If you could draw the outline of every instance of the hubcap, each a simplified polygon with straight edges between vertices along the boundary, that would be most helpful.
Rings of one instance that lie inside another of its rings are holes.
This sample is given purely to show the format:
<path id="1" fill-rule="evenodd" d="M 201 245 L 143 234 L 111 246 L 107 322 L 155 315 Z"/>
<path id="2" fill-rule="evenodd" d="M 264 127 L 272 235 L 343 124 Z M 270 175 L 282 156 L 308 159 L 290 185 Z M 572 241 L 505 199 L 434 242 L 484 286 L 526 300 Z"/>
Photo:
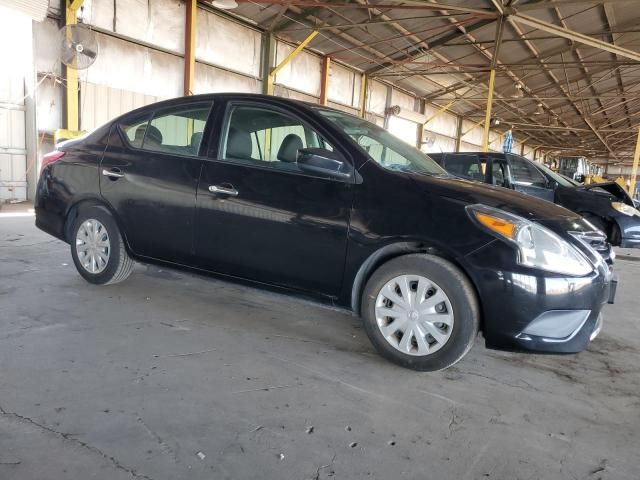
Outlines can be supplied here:
<path id="1" fill-rule="evenodd" d="M 93 219 L 88 219 L 79 227 L 76 237 L 76 251 L 80 263 L 87 272 L 94 274 L 101 273 L 106 267 L 108 263 L 110 255 L 110 242 L 108 233 L 104 225 L 97 220 Z"/>
<path id="2" fill-rule="evenodd" d="M 452 306 L 448 296 L 439 286 L 427 278 L 419 275 L 403 275 L 395 278 L 386 283 L 380 291 L 376 299 L 375 310 L 376 322 L 384 338 L 395 348 L 403 353 L 418 356 L 424 356 L 432 354 L 444 346 L 450 338 L 454 324 L 454 315 Z"/>

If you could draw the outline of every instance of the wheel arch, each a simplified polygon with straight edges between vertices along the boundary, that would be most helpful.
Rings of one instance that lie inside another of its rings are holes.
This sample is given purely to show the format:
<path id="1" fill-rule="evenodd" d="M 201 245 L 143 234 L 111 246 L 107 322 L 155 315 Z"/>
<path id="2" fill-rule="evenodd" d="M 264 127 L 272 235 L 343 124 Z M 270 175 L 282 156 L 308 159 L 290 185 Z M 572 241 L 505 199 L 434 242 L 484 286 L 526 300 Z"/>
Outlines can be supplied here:
<path id="1" fill-rule="evenodd" d="M 70 205 L 65 215 L 64 236 L 67 242 L 71 242 L 71 237 L 73 224 L 81 209 L 86 207 L 95 206 L 104 208 L 109 212 L 116 223 L 122 237 L 128 253 L 131 254 L 128 242 L 126 237 L 126 233 L 123 228 L 117 214 L 111 205 L 102 198 L 95 196 L 90 196 L 86 197 L 80 198 Z"/>
<path id="2" fill-rule="evenodd" d="M 451 254 L 444 249 L 417 240 L 415 241 L 400 241 L 385 245 L 373 252 L 361 265 L 356 274 L 352 285 L 351 298 L 351 308 L 356 315 L 361 315 L 361 300 L 365 285 L 373 273 L 385 263 L 395 258 L 406 255 L 418 253 L 436 256 L 448 261 L 461 271 L 468 280 L 474 291 L 479 303 L 480 309 L 480 328 L 483 328 L 482 300 L 475 282 L 473 278 L 467 273 L 467 269 Z"/>

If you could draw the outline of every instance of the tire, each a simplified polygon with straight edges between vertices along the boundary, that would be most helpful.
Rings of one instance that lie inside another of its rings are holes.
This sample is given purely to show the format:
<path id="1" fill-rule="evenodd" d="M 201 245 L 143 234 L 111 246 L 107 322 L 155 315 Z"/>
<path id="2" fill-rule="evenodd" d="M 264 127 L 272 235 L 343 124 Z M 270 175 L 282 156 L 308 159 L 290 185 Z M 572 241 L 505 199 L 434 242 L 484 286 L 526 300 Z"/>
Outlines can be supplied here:
<path id="1" fill-rule="evenodd" d="M 74 222 L 69 240 L 73 261 L 79 274 L 87 281 L 93 284 L 102 285 L 114 284 L 125 280 L 132 272 L 134 263 L 126 251 L 123 240 L 116 222 L 108 210 L 101 206 L 89 206 L 81 209 Z M 99 254 L 94 255 L 95 263 L 91 261 L 91 256 L 87 254 L 94 245 L 98 246 Z M 85 248 L 89 245 L 89 250 Z"/>
<path id="2" fill-rule="evenodd" d="M 449 262 L 439 257 L 423 254 L 410 254 L 393 259 L 379 267 L 372 275 L 365 286 L 361 302 L 361 310 L 366 332 L 377 351 L 385 358 L 403 367 L 419 371 L 437 371 L 452 366 L 466 355 L 472 347 L 479 329 L 479 303 L 474 289 L 465 274 Z M 405 296 L 399 286 L 405 279 L 409 288 L 410 308 L 403 308 Z M 409 312 L 395 317 L 385 317 L 383 313 L 395 314 L 398 310 Z M 394 331 L 397 325 L 405 325 L 405 331 Z M 417 298 L 420 290 L 424 291 L 421 302 Z M 389 297 L 394 298 L 399 302 L 392 302 Z"/>

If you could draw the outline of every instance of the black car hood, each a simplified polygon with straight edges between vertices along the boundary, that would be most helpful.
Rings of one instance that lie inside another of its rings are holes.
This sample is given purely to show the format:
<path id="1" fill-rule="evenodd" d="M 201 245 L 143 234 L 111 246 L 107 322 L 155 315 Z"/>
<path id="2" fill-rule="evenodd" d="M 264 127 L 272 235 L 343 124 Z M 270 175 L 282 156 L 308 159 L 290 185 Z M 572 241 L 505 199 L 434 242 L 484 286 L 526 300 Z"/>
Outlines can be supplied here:
<path id="1" fill-rule="evenodd" d="M 550 202 L 504 188 L 446 176 L 430 176 L 414 174 L 409 174 L 412 180 L 426 193 L 437 196 L 447 200 L 465 205 L 474 204 L 481 204 L 500 209 L 542 224 L 559 233 L 565 234 L 570 231 L 589 231 L 593 230 L 578 214 Z"/>
<path id="2" fill-rule="evenodd" d="M 631 198 L 624 188 L 616 182 L 605 182 L 601 183 L 597 183 L 581 186 L 575 187 L 578 189 L 588 190 L 589 191 L 597 188 L 601 189 L 617 198 L 618 199 L 629 205 L 633 205 Z"/>

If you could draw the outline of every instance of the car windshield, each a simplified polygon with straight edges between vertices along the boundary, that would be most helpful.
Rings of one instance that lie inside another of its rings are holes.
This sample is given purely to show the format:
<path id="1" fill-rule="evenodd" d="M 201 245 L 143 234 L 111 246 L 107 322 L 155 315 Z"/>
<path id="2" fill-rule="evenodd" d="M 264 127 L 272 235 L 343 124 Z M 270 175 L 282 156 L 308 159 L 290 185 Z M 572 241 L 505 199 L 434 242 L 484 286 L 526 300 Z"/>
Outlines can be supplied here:
<path id="1" fill-rule="evenodd" d="M 446 171 L 433 160 L 416 148 L 404 142 L 380 127 L 367 121 L 352 115 L 332 110 L 318 108 L 317 111 L 324 117 L 331 121 L 353 139 L 369 156 L 373 160 L 384 168 L 428 175 L 447 175 Z"/>
<path id="2" fill-rule="evenodd" d="M 580 185 L 568 179 L 568 178 L 555 172 L 549 168 L 545 165 L 536 162 L 536 167 L 543 171 L 546 175 L 550 177 L 560 185 L 567 187 L 572 187 Z"/>

